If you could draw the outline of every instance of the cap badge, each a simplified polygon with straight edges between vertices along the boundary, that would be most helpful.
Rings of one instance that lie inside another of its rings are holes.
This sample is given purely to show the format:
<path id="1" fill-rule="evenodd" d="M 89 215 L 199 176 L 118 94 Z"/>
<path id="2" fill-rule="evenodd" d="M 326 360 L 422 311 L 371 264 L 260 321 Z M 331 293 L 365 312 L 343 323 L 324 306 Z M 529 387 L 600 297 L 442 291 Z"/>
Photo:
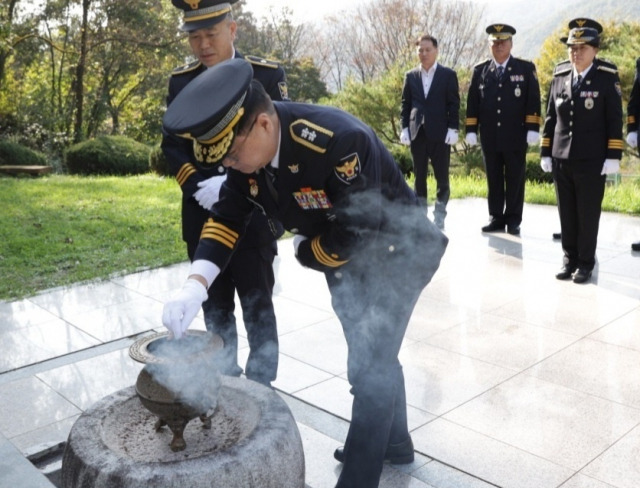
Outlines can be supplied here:
<path id="1" fill-rule="evenodd" d="M 495 25 L 494 28 L 498 33 L 502 31 L 504 28 L 504 26 L 502 25 Z"/>
<path id="2" fill-rule="evenodd" d="M 578 19 L 580 20 L 576 20 L 576 24 L 580 27 L 583 27 L 585 25 L 586 21 L 585 19 Z"/>
<path id="3" fill-rule="evenodd" d="M 191 8 L 191 9 L 195 10 L 198 9 L 199 4 L 201 0 L 184 0 L 184 3 L 188 4 Z"/>

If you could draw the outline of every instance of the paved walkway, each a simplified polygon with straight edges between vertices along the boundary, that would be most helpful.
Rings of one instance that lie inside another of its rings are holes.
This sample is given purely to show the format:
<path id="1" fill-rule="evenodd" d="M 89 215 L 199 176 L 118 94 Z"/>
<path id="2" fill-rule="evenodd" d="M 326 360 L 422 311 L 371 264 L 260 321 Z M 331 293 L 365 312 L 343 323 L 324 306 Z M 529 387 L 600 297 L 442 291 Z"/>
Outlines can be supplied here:
<path id="1" fill-rule="evenodd" d="M 630 251 L 630 242 L 640 238 L 640 218 L 604 213 L 601 223 L 598 262 L 592 282 L 583 286 L 553 278 L 561 263 L 561 245 L 550 237 L 560 228 L 555 207 L 526 205 L 521 237 L 479 232 L 487 217 L 484 199 L 452 200 L 446 222 L 450 243 L 442 265 L 416 307 L 401 352 L 407 386 L 410 427 L 418 456 L 413 464 L 397 469 L 385 466 L 381 488 L 439 488 L 637 488 L 640 483 L 640 255 Z M 162 330 L 160 319 L 163 301 L 182 285 L 189 266 L 185 263 L 101 282 L 53 290 L 19 301 L 0 304 L 0 487 L 51 487 L 49 481 L 24 458 L 58 448 L 81 413 L 100 398 L 134 383 L 141 366 L 128 357 L 128 346 L 141 334 Z M 301 431 L 306 457 L 307 483 L 310 488 L 333 488 L 341 467 L 331 455 L 345 437 L 351 402 L 346 375 L 346 346 L 321 274 L 300 267 L 294 259 L 290 240 L 281 241 L 275 300 L 281 347 L 280 375 L 274 385 L 290 406 Z M 246 358 L 247 344 L 240 324 L 242 361 Z M 195 327 L 205 328 L 200 316 Z"/>

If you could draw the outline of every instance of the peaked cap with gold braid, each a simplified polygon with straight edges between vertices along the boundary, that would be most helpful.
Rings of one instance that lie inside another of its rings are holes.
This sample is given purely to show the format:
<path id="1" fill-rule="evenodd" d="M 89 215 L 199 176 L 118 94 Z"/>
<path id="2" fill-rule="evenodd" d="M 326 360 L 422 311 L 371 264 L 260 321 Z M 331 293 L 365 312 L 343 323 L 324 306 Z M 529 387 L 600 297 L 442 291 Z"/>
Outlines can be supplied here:
<path id="1" fill-rule="evenodd" d="M 504 24 L 491 24 L 485 30 L 489 37 L 490 40 L 505 40 L 509 39 L 516 33 L 516 29 L 510 25 Z"/>
<path id="2" fill-rule="evenodd" d="M 219 163 L 226 156 L 233 142 L 240 122 L 245 112 L 243 105 L 247 97 L 253 75 L 252 65 L 243 59 L 235 58 L 214 65 L 195 78 L 176 96 L 167 109 L 163 118 L 163 128 L 167 133 L 194 140 L 194 151 L 205 156 L 203 162 L 211 164 Z"/>
<path id="3" fill-rule="evenodd" d="M 569 46 L 574 45 L 580 45 L 587 44 L 595 47 L 599 47 L 600 38 L 599 35 L 598 30 L 592 27 L 575 27 L 570 30 L 568 36 L 560 38 L 560 41 Z"/>
<path id="4" fill-rule="evenodd" d="M 183 31 L 188 32 L 203 28 L 207 28 L 212 26 L 226 18 L 231 11 L 231 4 L 235 3 L 239 0 L 228 0 L 224 1 L 218 0 L 171 0 L 174 6 L 184 11 L 183 24 L 179 29 Z"/>

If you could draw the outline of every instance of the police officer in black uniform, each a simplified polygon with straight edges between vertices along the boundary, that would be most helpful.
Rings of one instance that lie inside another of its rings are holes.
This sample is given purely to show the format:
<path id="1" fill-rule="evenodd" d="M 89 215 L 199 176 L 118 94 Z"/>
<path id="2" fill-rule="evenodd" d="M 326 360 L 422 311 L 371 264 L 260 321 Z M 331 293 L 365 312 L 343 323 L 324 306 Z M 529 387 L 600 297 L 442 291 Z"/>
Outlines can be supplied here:
<path id="1" fill-rule="evenodd" d="M 482 228 L 482 232 L 506 231 L 513 235 L 519 235 L 524 203 L 526 159 L 527 144 L 535 144 L 539 141 L 540 111 L 540 92 L 535 65 L 531 62 L 511 56 L 512 37 L 516 32 L 514 27 L 504 24 L 492 24 L 487 27 L 492 58 L 475 66 L 468 92 L 466 119 L 466 142 L 475 146 L 479 132 L 488 186 L 488 205 L 490 222 Z"/>
<path id="2" fill-rule="evenodd" d="M 564 255 L 563 266 L 555 278 L 563 280 L 573 278 L 574 283 L 584 283 L 590 280 L 595 263 L 595 256 L 602 200 L 604 195 L 606 174 L 618 172 L 624 142 L 622 138 L 622 114 L 621 91 L 617 70 L 597 59 L 596 55 L 600 44 L 600 35 L 595 27 L 573 27 L 568 36 L 561 39 L 569 48 L 570 63 L 561 63 L 556 66 L 549 93 L 548 104 L 541 143 L 541 165 L 544 171 L 553 171 L 561 226 L 561 239 Z"/>
<path id="3" fill-rule="evenodd" d="M 227 264 L 244 230 L 246 218 L 255 207 L 296 235 L 292 238 L 300 264 L 324 273 L 331 293 L 333 307 L 341 322 L 348 346 L 348 378 L 353 396 L 352 420 L 344 447 L 337 449 L 333 456 L 344 463 L 337 487 L 377 487 L 385 459 L 400 464 L 414 461 L 413 444 L 408 430 L 404 378 L 398 356 L 403 337 L 418 296 L 437 270 L 448 240 L 426 217 L 413 190 L 406 183 L 394 159 L 370 127 L 339 109 L 308 104 L 272 102 L 257 82 L 251 82 L 251 66 L 239 60 L 229 60 L 212 68 L 183 90 L 163 118 L 165 131 L 211 141 L 229 174 L 204 230 L 182 295 L 164 305 L 163 322 L 168 329 L 181 332 L 187 328 L 205 290 Z M 221 94 L 201 104 L 202 94 L 210 91 Z"/>
<path id="4" fill-rule="evenodd" d="M 636 67 L 634 80 L 627 107 L 627 142 L 631 148 L 638 148 L 638 131 L 640 119 L 640 56 L 636 61 Z M 632 251 L 640 251 L 640 240 L 631 244 Z"/>
<path id="5" fill-rule="evenodd" d="M 237 376 L 242 372 L 237 360 L 237 332 L 234 312 L 236 290 L 240 299 L 250 350 L 245 372 L 249 379 L 268 384 L 276 378 L 278 361 L 278 338 L 272 296 L 274 281 L 273 263 L 277 250 L 276 240 L 282 233 L 280 228 L 274 233 L 263 216 L 258 213 L 252 217 L 249 230 L 233 260 L 213 286 L 209 288 L 208 297 L 202 306 L 207 330 L 219 334 L 225 342 L 225 358 L 222 368 L 224 373 Z M 182 231 L 189 258 L 192 260 L 211 206 L 218 198 L 219 189 L 226 177 L 226 170 L 203 146 L 173 135 L 163 134 L 162 148 L 170 168 L 182 190 Z M 237 1 L 203 0 L 196 2 L 172 0 L 174 5 L 184 11 L 184 23 L 180 29 L 187 32 L 190 45 L 197 61 L 174 70 L 170 79 L 167 106 L 171 105 L 178 94 L 190 83 L 210 67 L 229 58 L 244 58 L 233 46 L 237 25 L 231 15 L 231 4 Z M 277 63 L 250 56 L 245 57 L 254 67 L 254 77 L 261 82 L 271 97 L 278 100 L 287 99 L 287 88 L 284 70 Z"/>

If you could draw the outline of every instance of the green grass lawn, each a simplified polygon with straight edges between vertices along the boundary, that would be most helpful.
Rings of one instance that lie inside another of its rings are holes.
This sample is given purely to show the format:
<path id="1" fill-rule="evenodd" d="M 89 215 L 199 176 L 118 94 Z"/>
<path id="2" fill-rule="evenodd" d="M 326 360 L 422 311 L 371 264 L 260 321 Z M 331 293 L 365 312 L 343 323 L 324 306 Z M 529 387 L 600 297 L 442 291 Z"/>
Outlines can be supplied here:
<path id="1" fill-rule="evenodd" d="M 180 190 L 173 179 L 149 175 L 127 177 L 82 177 L 59 175 L 37 178 L 0 177 L 0 300 L 12 300 L 32 295 L 39 291 L 59 286 L 173 264 L 187 259 L 180 229 Z M 603 210 L 640 214 L 640 183 L 630 180 L 616 186 L 607 186 Z M 486 197 L 486 183 L 483 177 L 451 176 L 452 198 Z M 555 205 L 553 186 L 527 183 L 526 202 Z M 435 182 L 430 178 L 428 184 L 430 189 L 435 189 Z"/>

